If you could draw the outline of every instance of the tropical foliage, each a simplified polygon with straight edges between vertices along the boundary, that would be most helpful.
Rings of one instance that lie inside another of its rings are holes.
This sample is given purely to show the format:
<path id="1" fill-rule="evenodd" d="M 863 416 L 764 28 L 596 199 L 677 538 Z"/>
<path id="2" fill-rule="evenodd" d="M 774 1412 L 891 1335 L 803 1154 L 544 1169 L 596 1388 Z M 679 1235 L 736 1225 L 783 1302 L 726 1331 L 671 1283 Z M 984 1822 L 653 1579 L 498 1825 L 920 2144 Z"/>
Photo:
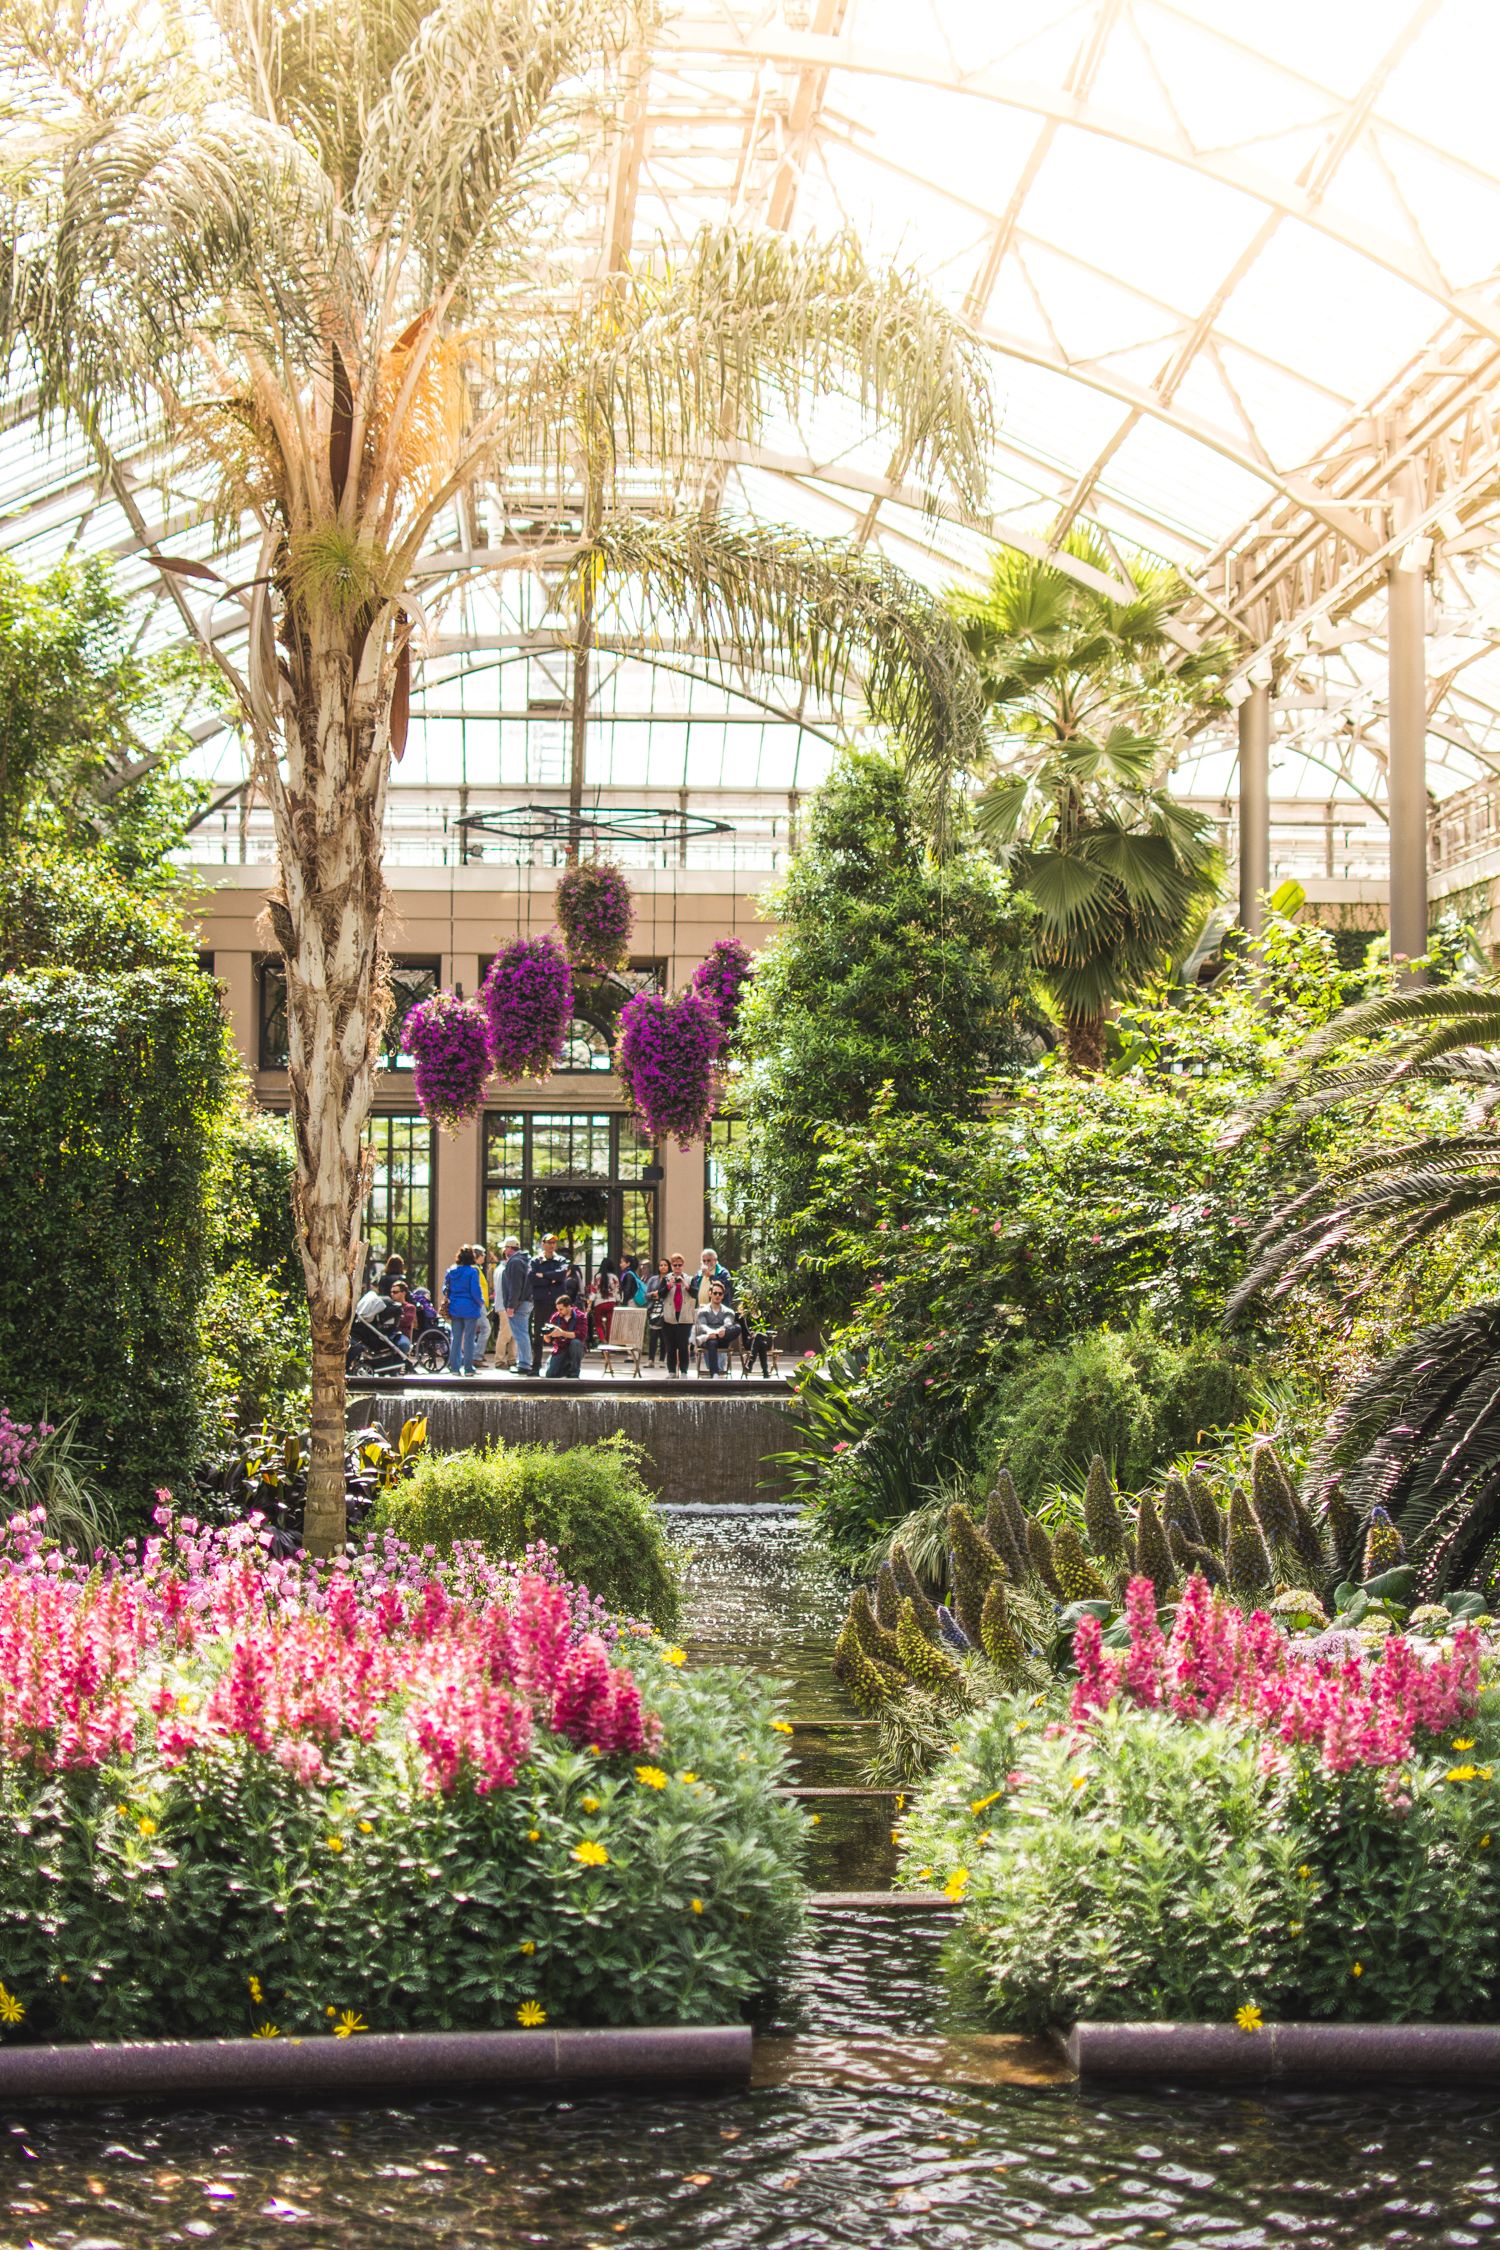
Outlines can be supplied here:
<path id="1" fill-rule="evenodd" d="M 195 0 L 136 23 L 127 42 L 104 1 L 23 0 L 0 19 L 0 68 L 12 94 L 0 204 L 0 343 L 37 415 L 74 415 L 118 488 L 109 435 L 118 408 L 185 453 L 227 547 L 251 532 L 256 561 L 235 579 L 249 611 L 244 670 L 210 644 L 245 724 L 280 855 L 271 915 L 285 970 L 299 1215 L 313 1335 L 313 1464 L 308 1535 L 325 1550 L 341 1539 L 344 1352 L 359 1263 L 364 1180 L 360 1151 L 381 1042 L 382 833 L 391 762 L 401 755 L 425 616 L 413 570 L 459 496 L 516 471 L 558 498 L 518 561 L 555 573 L 575 623 L 573 803 L 581 801 L 590 647 L 614 604 L 647 601 L 661 630 L 686 629 L 709 660 L 784 663 L 819 688 L 865 678 L 872 706 L 934 759 L 958 760 L 976 722 L 971 668 L 946 612 L 893 571 L 850 549 L 727 521 L 698 503 L 730 444 L 807 401 L 850 396 L 891 447 L 897 475 L 980 504 L 989 413 L 977 345 L 921 281 L 869 263 L 852 235 L 829 244 L 731 225 L 705 231 L 676 259 L 607 260 L 589 288 L 577 287 L 576 209 L 659 28 L 647 0 L 444 0 L 417 10 L 358 0 L 337 11 Z M 654 472 L 682 504 L 680 517 L 633 518 L 620 478 Z M 214 580 L 207 564 L 168 557 L 173 584 Z"/>
<path id="2" fill-rule="evenodd" d="M 1231 1299 L 1231 1312 L 1308 1288 L 1333 1295 L 1345 1311 L 1412 1285 L 1436 1264 L 1428 1305 L 1483 1287 L 1500 1204 L 1500 1159 L 1490 1119 L 1500 1082 L 1500 998 L 1491 987 L 1451 986 L 1379 995 L 1343 1016 L 1309 1047 L 1241 1129 L 1258 1129 L 1278 1106 L 1290 1110 L 1289 1135 L 1311 1120 L 1351 1111 L 1357 1124 L 1379 1107 L 1410 1121 L 1399 1137 L 1354 1145 L 1334 1171 L 1323 1172 L 1276 1206 L 1254 1244 L 1251 1268 Z M 1500 1557 L 1500 1303 L 1484 1295 L 1441 1318 L 1423 1323 L 1349 1389 L 1333 1411 L 1309 1472 L 1315 1484 L 1331 1483 L 1357 1522 L 1378 1508 L 1393 1517 L 1428 1594 L 1490 1578 Z"/>
<path id="3" fill-rule="evenodd" d="M 10 2039 L 355 2035 L 362 2031 L 722 2020 L 742 2010 L 774 1971 L 797 1924 L 801 1815 L 778 1791 L 785 1765 L 767 1691 L 747 1677 L 678 1671 L 682 1652 L 615 1629 L 591 1594 L 546 1567 L 496 1565 L 472 1550 L 439 1565 L 387 1538 L 335 1574 L 268 1557 L 251 1531 L 206 1535 L 163 1514 L 159 1535 L 104 1575 L 49 1558 L 25 1517 L 4 1533 L 0 1636 L 9 1655 L 0 1689 L 0 1910 L 8 1930 L 1 2016 Z"/>
<path id="4" fill-rule="evenodd" d="M 1079 1627 L 1079 1679 L 1068 1724 L 1044 1696 L 1002 1698 L 952 1727 L 951 1748 L 902 1829 L 904 1880 L 962 1901 L 964 1941 L 998 2024 L 1028 2030 L 1079 2018 L 1238 2021 L 1249 2035 L 1269 2019 L 1470 2020 L 1491 2017 L 1500 1983 L 1500 1915 L 1490 1861 L 1500 1815 L 1500 1737 L 1472 1633 L 1458 1632 L 1449 1653 L 1424 1663 L 1399 1639 L 1361 1662 L 1333 1668 L 1299 1652 L 1263 1615 L 1248 1617 L 1195 1580 L 1163 1634 L 1150 1585 L 1138 1580 L 1119 1657 L 1102 1657 L 1095 1622 Z"/>
<path id="5" fill-rule="evenodd" d="M 1030 984 L 1028 911 L 984 857 L 955 845 L 941 862 L 928 855 L 910 783 L 894 761 L 866 754 L 842 761 L 814 803 L 804 844 L 770 902 L 779 932 L 760 955 L 742 1007 L 736 1044 L 743 1066 L 732 1100 L 746 1128 L 743 1152 L 734 1152 L 743 1204 L 756 1214 L 756 1268 L 761 1293 L 783 1320 L 799 1324 L 841 1314 L 859 1284 L 843 1235 L 862 1215 L 823 1140 L 838 1127 L 859 1130 L 873 1115 L 911 1122 L 912 1138 L 940 1162 L 982 1111 L 990 1082 L 1022 1061 Z"/>
<path id="6" fill-rule="evenodd" d="M 1064 544 L 1075 569 L 1002 548 L 983 594 L 955 593 L 951 603 L 980 674 L 989 728 L 989 758 L 975 822 L 1035 907 L 1037 956 L 1063 1018 L 1070 1061 L 1094 1070 L 1102 1061 L 1105 1013 L 1157 975 L 1203 920 L 1223 877 L 1211 824 L 1172 798 L 1164 783 L 1172 756 L 1185 731 L 1211 704 L 1223 659 L 1212 646 L 1188 652 L 1172 621 L 1187 592 L 1174 572 L 1135 563 L 1136 598 L 1123 602 L 1100 587 L 1117 576 L 1115 561 L 1101 536 L 1076 529 Z"/>

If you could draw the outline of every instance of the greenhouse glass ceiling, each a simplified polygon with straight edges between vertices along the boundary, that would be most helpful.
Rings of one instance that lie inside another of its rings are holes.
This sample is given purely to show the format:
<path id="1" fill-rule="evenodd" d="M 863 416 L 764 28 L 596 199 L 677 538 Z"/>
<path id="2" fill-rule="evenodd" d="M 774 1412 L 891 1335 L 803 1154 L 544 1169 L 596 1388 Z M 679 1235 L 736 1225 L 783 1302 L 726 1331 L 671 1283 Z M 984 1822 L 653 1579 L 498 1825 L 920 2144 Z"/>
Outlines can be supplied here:
<path id="1" fill-rule="evenodd" d="M 578 253 L 581 285 L 624 250 L 683 240 L 716 215 L 798 232 L 853 228 L 868 247 L 922 270 L 968 318 L 991 352 L 1000 424 L 984 514 L 935 519 L 888 478 L 885 452 L 846 412 L 770 429 L 725 466 L 716 493 L 722 509 L 855 536 L 934 584 L 984 575 L 995 540 L 1046 553 L 1080 517 L 1103 528 L 1122 592 L 1138 555 L 1172 560 L 1195 587 L 1187 630 L 1232 638 L 1242 681 L 1275 675 L 1274 792 L 1381 799 L 1386 719 L 1385 583 L 1392 564 L 1429 569 L 1429 786 L 1446 795 L 1500 764 L 1500 425 L 1500 155 L 1492 121 L 1500 26 L 1492 0 L 1061 0 L 851 0 L 691 0 L 669 18 L 622 132 L 600 150 Z M 561 779 L 567 671 L 547 584 L 484 569 L 527 496 L 497 490 L 464 502 L 424 566 L 429 640 L 401 793 L 542 789 Z M 623 618 L 596 660 L 588 778 L 599 788 L 794 792 L 815 782 L 858 713 L 812 708 L 792 680 L 707 681 L 690 660 L 642 662 Z M 112 553 L 150 639 L 242 637 L 243 610 L 157 572 L 148 548 L 188 557 L 211 551 L 201 491 L 127 429 L 114 432 L 119 472 L 104 484 L 82 442 L 13 428 L 0 441 L 0 538 L 28 571 L 69 553 Z M 1179 767 L 1178 785 L 1197 797 L 1233 791 L 1233 724 L 1199 738 Z M 194 722 L 200 771 L 224 794 L 243 778 L 243 747 L 230 719 L 205 711 Z"/>

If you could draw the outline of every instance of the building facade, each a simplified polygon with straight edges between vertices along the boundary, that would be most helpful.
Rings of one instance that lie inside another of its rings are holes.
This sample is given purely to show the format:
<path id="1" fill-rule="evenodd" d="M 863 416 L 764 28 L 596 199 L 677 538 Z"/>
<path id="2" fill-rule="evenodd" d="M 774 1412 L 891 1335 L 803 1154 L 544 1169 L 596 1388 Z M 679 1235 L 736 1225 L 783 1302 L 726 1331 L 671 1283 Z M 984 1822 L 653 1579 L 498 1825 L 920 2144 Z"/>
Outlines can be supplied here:
<path id="1" fill-rule="evenodd" d="M 634 1253 L 643 1263 L 679 1251 L 691 1265 L 710 1242 L 732 1266 L 738 1242 L 721 1159 L 734 1125 L 719 1120 L 707 1145 L 652 1144 L 637 1124 L 610 1065 L 615 1015 L 629 989 L 678 990 L 716 938 L 737 933 L 754 951 L 772 933 L 746 880 L 740 888 L 722 870 L 686 868 L 630 870 L 637 910 L 628 969 L 618 979 L 579 985 L 578 1009 L 561 1064 L 545 1083 L 490 1084 L 481 1117 L 455 1134 L 438 1133 L 417 1110 L 410 1057 L 400 1049 L 399 1020 L 414 1001 L 441 985 L 476 992 L 492 956 L 507 942 L 553 927 L 556 869 L 488 865 L 391 867 L 387 937 L 393 994 L 390 1031 L 369 1128 L 375 1170 L 366 1215 L 367 1253 L 377 1259 L 398 1250 L 417 1277 L 435 1281 L 463 1243 L 497 1244 L 513 1233 L 529 1247 L 549 1230 L 566 1239 L 588 1274 L 605 1258 Z M 264 912 L 269 870 L 250 864 L 197 867 L 193 910 L 204 964 L 220 982 L 230 1023 L 257 1102 L 271 1112 L 287 1110 L 284 983 Z"/>

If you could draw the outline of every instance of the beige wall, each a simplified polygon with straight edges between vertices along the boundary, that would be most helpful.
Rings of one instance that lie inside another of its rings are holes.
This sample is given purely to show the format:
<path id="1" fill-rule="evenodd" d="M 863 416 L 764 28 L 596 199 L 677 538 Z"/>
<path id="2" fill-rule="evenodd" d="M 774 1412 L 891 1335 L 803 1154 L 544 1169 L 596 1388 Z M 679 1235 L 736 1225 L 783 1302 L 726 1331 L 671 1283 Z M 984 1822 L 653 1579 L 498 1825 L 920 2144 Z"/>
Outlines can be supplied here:
<path id="1" fill-rule="evenodd" d="M 443 984 L 477 990 L 480 961 L 519 935 L 552 927 L 555 873 L 472 867 L 447 869 L 389 868 L 392 905 L 386 941 L 391 954 L 439 959 Z M 258 1069 L 257 959 L 275 950 L 262 917 L 269 871 L 263 866 L 201 868 L 195 910 L 202 948 L 211 953 L 235 1036 L 257 1099 L 270 1108 L 286 1107 L 286 1073 Z M 638 910 L 630 951 L 641 959 L 664 959 L 669 989 L 680 987 L 717 937 L 736 933 L 754 950 L 771 934 L 742 875 L 735 889 L 711 872 L 676 869 L 630 873 Z M 456 1134 L 435 1136 L 434 1251 L 440 1269 L 461 1242 L 480 1239 L 483 1224 L 482 1131 L 478 1121 Z M 692 1264 L 703 1244 L 704 1157 L 701 1143 L 685 1153 L 669 1143 L 656 1151 L 664 1173 L 657 1191 L 657 1236 L 662 1252 L 681 1251 Z M 486 1107 L 509 1111 L 624 1111 L 628 1108 L 615 1076 L 558 1074 L 543 1084 L 504 1087 L 495 1080 Z M 411 1112 L 416 1107 L 410 1073 L 382 1073 L 376 1108 Z"/>

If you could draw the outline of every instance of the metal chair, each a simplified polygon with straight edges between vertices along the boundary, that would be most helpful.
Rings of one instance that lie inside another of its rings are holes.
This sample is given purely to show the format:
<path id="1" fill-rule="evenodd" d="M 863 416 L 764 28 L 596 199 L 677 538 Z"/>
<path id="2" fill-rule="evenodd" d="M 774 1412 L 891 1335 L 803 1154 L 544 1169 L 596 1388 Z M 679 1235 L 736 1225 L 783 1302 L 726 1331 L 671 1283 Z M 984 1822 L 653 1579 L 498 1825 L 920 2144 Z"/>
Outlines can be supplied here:
<path id="1" fill-rule="evenodd" d="M 600 1342 L 596 1347 L 605 1363 L 606 1372 L 614 1380 L 614 1357 L 620 1355 L 631 1361 L 635 1378 L 640 1379 L 642 1371 L 641 1362 L 646 1336 L 646 1307 L 616 1305 L 611 1322 L 609 1340 Z"/>

